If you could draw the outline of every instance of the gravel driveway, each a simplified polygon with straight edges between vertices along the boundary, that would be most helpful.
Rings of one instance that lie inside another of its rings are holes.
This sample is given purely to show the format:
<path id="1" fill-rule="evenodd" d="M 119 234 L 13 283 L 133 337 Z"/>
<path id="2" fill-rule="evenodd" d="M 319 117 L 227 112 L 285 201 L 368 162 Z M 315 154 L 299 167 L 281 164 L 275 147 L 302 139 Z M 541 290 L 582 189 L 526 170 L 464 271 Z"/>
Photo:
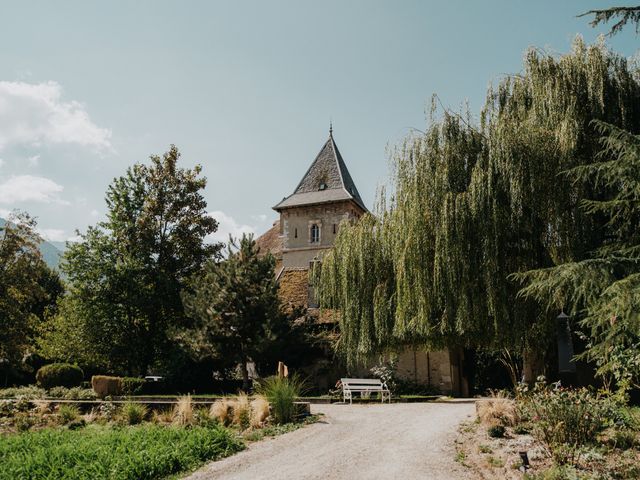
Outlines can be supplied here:
<path id="1" fill-rule="evenodd" d="M 247 450 L 226 459 L 208 464 L 187 479 L 192 480 L 217 479 L 244 480 L 269 479 L 320 479 L 325 480 L 350 478 L 357 479 L 460 479 L 471 478 L 469 473 L 455 461 L 454 441 L 459 422 L 470 419 L 475 407 L 472 403 L 412 403 L 408 404 L 362 405 L 312 405 L 312 413 L 324 413 L 321 422 L 284 435 L 252 444 Z"/>

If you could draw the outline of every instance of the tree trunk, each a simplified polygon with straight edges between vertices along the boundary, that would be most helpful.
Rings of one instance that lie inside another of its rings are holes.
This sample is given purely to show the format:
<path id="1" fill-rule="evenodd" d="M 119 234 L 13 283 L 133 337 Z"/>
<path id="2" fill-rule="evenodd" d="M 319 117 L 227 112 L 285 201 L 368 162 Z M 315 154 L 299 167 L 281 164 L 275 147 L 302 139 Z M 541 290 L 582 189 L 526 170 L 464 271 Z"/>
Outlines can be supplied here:
<path id="1" fill-rule="evenodd" d="M 531 350 L 525 350 L 523 353 L 523 378 L 524 382 L 530 385 L 534 384 L 538 376 L 544 374 L 544 365 L 541 356 L 538 352 Z"/>
<path id="2" fill-rule="evenodd" d="M 242 388 L 244 392 L 248 392 L 250 388 L 249 376 L 248 372 L 247 361 L 246 359 L 243 359 L 240 364 L 242 376 L 243 384 Z"/>

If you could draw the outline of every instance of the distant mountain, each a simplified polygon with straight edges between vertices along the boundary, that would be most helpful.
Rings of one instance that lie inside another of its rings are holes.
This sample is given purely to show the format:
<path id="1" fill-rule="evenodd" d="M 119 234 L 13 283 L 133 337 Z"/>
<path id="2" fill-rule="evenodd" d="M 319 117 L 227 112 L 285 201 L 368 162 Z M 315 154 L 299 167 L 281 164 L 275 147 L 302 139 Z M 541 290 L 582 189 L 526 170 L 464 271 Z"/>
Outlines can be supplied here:
<path id="1" fill-rule="evenodd" d="M 65 242 L 55 242 L 43 241 L 39 246 L 43 259 L 47 265 L 51 268 L 58 270 L 60 262 L 61 257 L 66 247 Z M 6 219 L 0 218 L 0 228 L 3 228 L 6 223 Z M 2 235 L 1 231 L 0 235 Z"/>

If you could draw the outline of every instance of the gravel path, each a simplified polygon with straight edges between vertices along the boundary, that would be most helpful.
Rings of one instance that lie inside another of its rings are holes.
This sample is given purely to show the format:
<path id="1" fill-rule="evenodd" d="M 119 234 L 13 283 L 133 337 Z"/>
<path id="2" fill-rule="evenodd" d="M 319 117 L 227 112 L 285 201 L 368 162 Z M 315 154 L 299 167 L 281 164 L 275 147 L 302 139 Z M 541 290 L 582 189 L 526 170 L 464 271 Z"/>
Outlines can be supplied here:
<path id="1" fill-rule="evenodd" d="M 312 405 L 312 412 L 325 414 L 318 423 L 275 438 L 254 443 L 247 450 L 226 459 L 209 464 L 190 476 L 187 480 L 221 479 L 238 480 L 273 479 L 319 479 L 326 480 L 350 478 L 359 479 L 460 479 L 471 478 L 469 472 L 456 462 L 454 442 L 459 422 L 470 419 L 475 408 L 472 403 L 412 403 L 408 404 L 362 405 Z"/>

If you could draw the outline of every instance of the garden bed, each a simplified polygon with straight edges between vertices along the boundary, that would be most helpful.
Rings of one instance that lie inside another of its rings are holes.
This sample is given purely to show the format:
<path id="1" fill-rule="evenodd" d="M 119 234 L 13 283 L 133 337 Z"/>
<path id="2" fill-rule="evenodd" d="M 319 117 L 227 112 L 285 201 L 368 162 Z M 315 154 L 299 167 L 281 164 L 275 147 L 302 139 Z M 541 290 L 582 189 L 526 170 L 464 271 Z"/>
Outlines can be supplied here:
<path id="1" fill-rule="evenodd" d="M 514 399 L 504 394 L 477 401 L 478 420 L 461 425 L 456 445 L 456 461 L 473 470 L 480 479 L 520 479 L 559 480 L 640 479 L 640 409 L 628 406 L 617 397 L 581 389 L 565 389 L 538 383 L 533 391 L 519 391 Z"/>

